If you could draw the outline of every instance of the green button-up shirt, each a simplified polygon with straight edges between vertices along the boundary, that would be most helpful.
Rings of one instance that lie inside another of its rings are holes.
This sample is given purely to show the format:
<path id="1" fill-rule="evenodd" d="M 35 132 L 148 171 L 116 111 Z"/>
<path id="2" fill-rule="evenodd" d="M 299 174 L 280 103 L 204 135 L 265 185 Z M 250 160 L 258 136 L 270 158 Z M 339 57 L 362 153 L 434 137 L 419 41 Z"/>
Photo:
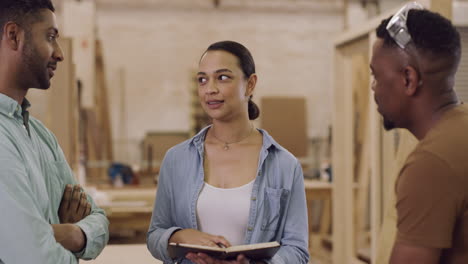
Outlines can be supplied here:
<path id="1" fill-rule="evenodd" d="M 54 135 L 39 121 L 32 117 L 28 120 L 26 110 L 29 105 L 26 99 L 23 104 L 24 109 L 13 99 L 0 93 L 0 263 L 12 264 L 17 263 L 28 263 L 55 264 L 78 263 L 78 258 L 87 259 L 96 258 L 108 242 L 108 221 L 103 210 L 97 207 L 89 196 L 87 201 L 91 201 L 92 209 L 90 215 L 77 223 L 86 236 L 87 241 L 85 249 L 78 253 L 72 253 L 56 242 L 51 224 L 60 224 L 58 210 L 66 184 L 73 184 L 77 183 L 59 145 Z"/>

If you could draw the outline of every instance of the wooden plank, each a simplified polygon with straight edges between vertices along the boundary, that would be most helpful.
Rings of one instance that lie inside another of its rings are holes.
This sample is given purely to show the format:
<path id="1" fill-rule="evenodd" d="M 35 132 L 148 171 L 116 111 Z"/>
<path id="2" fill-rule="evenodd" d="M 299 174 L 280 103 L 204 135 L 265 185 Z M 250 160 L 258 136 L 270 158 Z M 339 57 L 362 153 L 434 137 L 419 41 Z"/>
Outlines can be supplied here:
<path id="1" fill-rule="evenodd" d="M 102 146 L 101 152 L 102 151 L 101 161 L 105 162 L 109 162 L 113 160 L 112 135 L 111 129 L 108 99 L 108 90 L 106 78 L 105 73 L 105 67 L 103 55 L 103 50 L 101 42 L 98 39 L 95 46 L 96 48 L 96 63 L 95 61 L 96 69 L 96 81 L 94 97 L 95 103 L 95 107 L 97 115 L 97 124 L 100 128 L 101 139 L 100 143 Z"/>
<path id="2" fill-rule="evenodd" d="M 390 132 L 385 132 L 384 136 L 388 138 L 394 138 L 396 132 L 399 136 L 399 141 L 396 154 L 394 151 L 393 155 L 388 157 L 384 162 L 388 167 L 388 175 L 383 174 L 389 178 L 387 185 L 385 196 L 385 201 L 383 209 L 385 213 L 380 234 L 378 240 L 378 246 L 376 258 L 376 263 L 388 263 L 390 258 L 391 251 L 396 237 L 397 214 L 395 206 L 396 199 L 395 192 L 395 183 L 400 171 L 404 164 L 408 155 L 412 152 L 417 143 L 416 138 L 406 130 L 397 130 Z M 389 143 L 383 143 L 388 145 L 381 150 L 385 152 L 386 148 L 388 152 L 393 153 L 389 150 L 394 143 L 394 141 Z"/>
<path id="3" fill-rule="evenodd" d="M 114 139 L 115 149 L 116 153 L 121 157 L 116 157 L 117 160 L 121 160 L 128 161 L 132 159 L 129 156 L 128 128 L 127 116 L 126 89 L 126 73 L 125 68 L 119 67 L 118 71 L 119 87 L 119 115 L 117 119 L 118 125 L 118 133 Z"/>
<path id="4" fill-rule="evenodd" d="M 355 157 L 357 157 L 355 164 L 355 178 L 356 182 L 360 182 L 360 175 L 359 170 L 364 169 L 360 165 L 361 156 L 363 152 L 363 148 L 364 142 L 368 140 L 368 115 L 369 117 L 368 108 L 368 99 L 370 91 L 369 86 L 369 59 L 366 51 L 365 53 L 356 54 L 352 55 L 352 66 L 353 70 L 352 79 L 353 99 L 353 103 L 355 107 L 354 118 L 354 128 L 355 132 L 354 147 Z"/>
<path id="5" fill-rule="evenodd" d="M 380 231 L 382 220 L 382 193 L 383 191 L 381 177 L 382 177 L 381 154 L 382 145 L 381 140 L 382 126 L 380 114 L 376 111 L 377 107 L 375 102 L 373 93 L 369 93 L 368 98 L 369 104 L 369 108 L 370 150 L 370 173 L 371 181 L 370 208 L 371 212 L 370 229 L 370 239 L 371 237 L 370 253 L 371 263 L 376 263 L 377 254 L 378 240 L 378 235 Z M 376 39 L 376 35 L 373 31 L 369 36 L 369 45 L 371 48 Z M 372 87 L 372 81 L 370 78 L 368 87 Z M 372 54 L 372 49 L 369 49 L 369 58 Z"/>
<path id="6" fill-rule="evenodd" d="M 101 135 L 99 127 L 97 123 L 97 119 L 95 111 L 92 109 L 88 109 L 84 108 L 83 111 L 84 115 L 83 116 L 85 128 L 85 139 L 84 137 L 85 145 L 86 169 L 86 173 L 87 181 L 90 181 L 94 183 L 106 182 L 107 180 L 106 166 L 103 165 L 102 160 L 102 145 L 100 144 L 102 135 Z"/>
<path id="7" fill-rule="evenodd" d="M 356 203 L 356 208 L 354 214 L 355 220 L 354 233 L 355 249 L 356 253 L 361 246 L 368 246 L 362 244 L 362 238 L 364 233 L 366 233 L 366 219 L 368 215 L 368 204 L 370 177 L 370 159 L 369 154 L 370 144 L 369 140 L 365 140 L 363 146 L 363 150 L 359 158 L 360 163 L 359 172 L 359 183 L 358 181 L 359 188 L 355 199 Z"/>
<path id="8" fill-rule="evenodd" d="M 368 100 L 369 94 L 369 82 L 368 57 L 367 52 L 352 55 L 352 67 L 353 73 L 352 77 L 353 97 L 353 102 L 355 109 L 354 115 L 355 137 L 354 141 L 355 155 L 355 179 L 359 187 L 355 196 L 354 227 L 354 252 L 358 253 L 358 248 L 365 246 L 363 238 L 367 232 L 368 202 L 370 178 L 370 163 L 369 150 L 370 146 L 369 137 L 370 129 Z"/>
<path id="9" fill-rule="evenodd" d="M 76 79 L 76 65 L 73 63 L 71 67 L 71 74 L 72 78 L 69 79 L 69 84 L 73 91 L 69 94 L 70 104 L 70 110 L 68 114 L 69 120 L 70 120 L 71 134 L 69 135 L 71 143 L 70 154 L 70 160 L 69 162 L 70 166 L 74 172 L 76 177 L 79 177 L 77 175 L 80 159 L 80 108 L 78 90 Z"/>
<path id="10" fill-rule="evenodd" d="M 323 246 L 312 248 L 312 239 L 318 239 L 318 241 L 328 238 L 328 234 L 330 230 L 331 224 L 331 202 L 332 184 L 328 182 L 324 182 L 316 180 L 304 180 L 308 210 L 309 236 L 309 251 L 316 255 L 323 255 Z M 311 213 L 313 204 L 312 201 L 316 201 L 321 200 L 323 204 L 320 220 L 320 229 L 318 234 L 312 232 L 312 220 L 313 218 Z"/>
<path id="11" fill-rule="evenodd" d="M 351 99 L 352 97 L 352 89 L 346 84 L 350 74 L 349 68 L 351 63 L 340 50 L 335 50 L 335 76 L 344 76 L 344 78 L 335 78 L 334 100 L 333 127 L 332 163 L 334 169 L 333 186 L 334 190 L 332 194 L 333 208 L 333 235 L 332 233 L 333 242 L 332 263 L 347 263 L 353 256 L 354 243 L 352 234 L 353 226 L 353 193 L 348 186 L 352 186 L 353 182 L 353 140 L 354 136 L 353 127 L 353 108 Z"/>

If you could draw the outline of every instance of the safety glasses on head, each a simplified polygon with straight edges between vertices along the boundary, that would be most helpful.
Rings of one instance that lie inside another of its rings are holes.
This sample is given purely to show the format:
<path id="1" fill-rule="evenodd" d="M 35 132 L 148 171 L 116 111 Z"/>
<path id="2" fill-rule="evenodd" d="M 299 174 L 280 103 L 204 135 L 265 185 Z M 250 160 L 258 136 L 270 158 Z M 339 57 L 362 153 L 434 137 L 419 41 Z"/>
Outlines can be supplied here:
<path id="1" fill-rule="evenodd" d="M 416 2 L 410 2 L 398 11 L 391 19 L 388 24 L 386 28 L 390 35 L 398 45 L 400 47 L 404 50 L 406 46 L 411 40 L 411 36 L 408 31 L 407 24 L 407 20 L 409 11 L 413 9 L 421 10 L 425 8 L 422 5 Z"/>

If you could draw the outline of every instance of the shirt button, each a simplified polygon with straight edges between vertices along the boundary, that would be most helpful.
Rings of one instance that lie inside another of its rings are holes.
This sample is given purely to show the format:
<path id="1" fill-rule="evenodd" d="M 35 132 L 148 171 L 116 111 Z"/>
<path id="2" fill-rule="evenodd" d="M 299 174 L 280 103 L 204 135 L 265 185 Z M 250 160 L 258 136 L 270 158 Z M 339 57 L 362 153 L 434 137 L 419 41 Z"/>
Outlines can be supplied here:
<path id="1" fill-rule="evenodd" d="M 252 197 L 252 201 L 256 201 L 256 197 Z"/>
<path id="2" fill-rule="evenodd" d="M 252 227 L 248 227 L 248 231 L 252 231 L 254 229 Z"/>
<path id="3" fill-rule="evenodd" d="M 12 117 L 14 113 L 12 111 L 11 113 L 10 111 L 9 116 Z"/>

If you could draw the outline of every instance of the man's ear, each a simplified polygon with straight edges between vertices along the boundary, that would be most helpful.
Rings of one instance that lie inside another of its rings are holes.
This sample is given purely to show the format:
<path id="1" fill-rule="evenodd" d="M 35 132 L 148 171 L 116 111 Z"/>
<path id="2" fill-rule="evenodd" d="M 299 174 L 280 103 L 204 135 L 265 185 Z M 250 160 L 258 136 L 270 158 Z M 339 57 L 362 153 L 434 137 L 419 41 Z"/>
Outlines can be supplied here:
<path id="1" fill-rule="evenodd" d="M 409 96 L 413 96 L 418 90 L 422 82 L 421 78 L 420 80 L 420 75 L 416 69 L 412 66 L 406 66 L 404 70 L 405 86 L 405 93 Z"/>
<path id="2" fill-rule="evenodd" d="M 17 23 L 9 21 L 5 24 L 3 28 L 2 41 L 5 44 L 13 50 L 18 50 L 20 46 L 20 40 L 22 36 L 23 31 Z"/>
<path id="3" fill-rule="evenodd" d="M 249 97 L 252 95 L 256 86 L 257 79 L 257 75 L 255 73 L 251 75 L 247 81 L 246 93 L 245 95 Z"/>

